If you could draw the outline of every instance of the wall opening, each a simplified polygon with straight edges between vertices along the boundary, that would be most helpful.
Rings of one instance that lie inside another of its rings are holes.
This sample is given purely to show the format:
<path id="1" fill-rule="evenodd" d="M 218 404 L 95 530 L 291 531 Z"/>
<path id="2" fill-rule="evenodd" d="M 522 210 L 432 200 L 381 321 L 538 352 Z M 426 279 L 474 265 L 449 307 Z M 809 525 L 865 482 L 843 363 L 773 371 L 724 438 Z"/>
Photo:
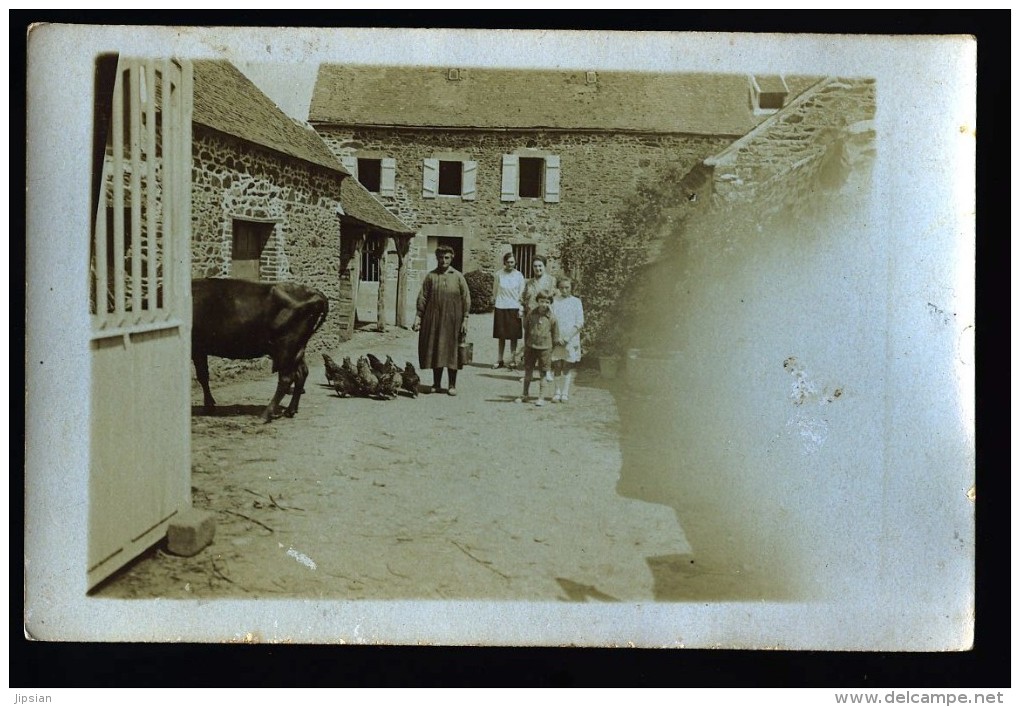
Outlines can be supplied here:
<path id="1" fill-rule="evenodd" d="M 233 219 L 231 276 L 235 278 L 257 281 L 261 279 L 261 257 L 275 224 L 271 222 L 257 222 Z"/>
<path id="2" fill-rule="evenodd" d="M 375 158 L 358 158 L 357 163 L 357 180 L 369 191 L 378 194 L 381 190 L 382 160 Z"/>
<path id="3" fill-rule="evenodd" d="M 521 198 L 541 198 L 543 194 L 543 181 L 545 162 L 543 158 L 520 157 L 519 162 L 519 182 L 518 193 Z"/>
<path id="4" fill-rule="evenodd" d="M 438 193 L 442 195 L 462 196 L 462 162 L 457 161 L 439 160 L 439 170 Z"/>
<path id="5" fill-rule="evenodd" d="M 530 244 L 513 244 L 511 247 L 513 255 L 517 263 L 517 267 L 526 278 L 531 278 L 533 274 L 533 263 L 536 252 L 536 245 Z"/>

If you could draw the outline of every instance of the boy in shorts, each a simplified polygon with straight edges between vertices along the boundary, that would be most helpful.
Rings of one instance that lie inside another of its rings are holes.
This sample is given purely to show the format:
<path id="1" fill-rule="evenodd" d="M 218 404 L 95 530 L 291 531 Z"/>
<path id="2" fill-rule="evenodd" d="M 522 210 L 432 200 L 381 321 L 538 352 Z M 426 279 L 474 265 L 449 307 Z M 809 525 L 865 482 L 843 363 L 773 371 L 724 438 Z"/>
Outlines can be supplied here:
<path id="1" fill-rule="evenodd" d="M 554 344 L 559 341 L 559 327 L 551 309 L 553 298 L 552 292 L 542 291 L 535 298 L 536 303 L 523 322 L 524 336 L 524 367 L 525 371 L 522 395 L 515 401 L 520 402 L 529 402 L 529 390 L 533 372 L 537 368 L 539 372 L 539 395 L 535 405 L 540 406 L 545 405 L 544 392 L 545 376 L 551 369 L 551 355 Z"/>

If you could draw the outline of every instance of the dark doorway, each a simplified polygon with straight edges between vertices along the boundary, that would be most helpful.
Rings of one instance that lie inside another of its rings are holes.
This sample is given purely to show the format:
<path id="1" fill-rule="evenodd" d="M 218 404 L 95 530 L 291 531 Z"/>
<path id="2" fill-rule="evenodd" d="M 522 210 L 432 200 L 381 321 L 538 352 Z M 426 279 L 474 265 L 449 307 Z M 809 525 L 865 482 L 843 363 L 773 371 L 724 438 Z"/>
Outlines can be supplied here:
<path id="1" fill-rule="evenodd" d="M 437 237 L 436 242 L 437 246 L 443 245 L 451 247 L 454 251 L 453 268 L 463 273 L 463 238 L 459 237 Z"/>

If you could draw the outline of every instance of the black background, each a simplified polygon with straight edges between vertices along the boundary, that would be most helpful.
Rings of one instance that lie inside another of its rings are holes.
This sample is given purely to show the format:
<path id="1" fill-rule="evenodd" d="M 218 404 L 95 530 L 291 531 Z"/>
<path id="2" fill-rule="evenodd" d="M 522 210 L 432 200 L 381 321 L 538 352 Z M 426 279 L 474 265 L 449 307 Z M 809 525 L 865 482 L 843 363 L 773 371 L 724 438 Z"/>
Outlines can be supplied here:
<path id="1" fill-rule="evenodd" d="M 555 687 L 607 686 L 674 687 L 1006 687 L 1010 685 L 1009 412 L 1008 404 L 1009 198 L 1009 157 L 989 158 L 1009 154 L 1009 11 L 682 12 L 678 11 L 388 11 L 297 12 L 259 11 L 235 12 L 11 11 L 10 16 L 10 114 L 24 106 L 26 35 L 30 23 L 389 27 L 777 32 L 863 34 L 970 34 L 978 38 L 977 249 L 977 522 L 976 629 L 974 650 L 955 654 L 545 648 L 446 648 L 424 647 L 62 643 L 27 641 L 23 634 L 23 562 L 17 538 L 24 538 L 24 405 L 12 405 L 10 683 L 10 687 L 221 687 L 518 686 Z M 25 120 L 14 117 L 10 127 L 12 312 L 24 311 L 24 238 L 24 188 Z M 24 343 L 24 319 L 11 316 L 12 346 Z M 24 374 L 21 366 L 11 365 L 14 381 Z"/>

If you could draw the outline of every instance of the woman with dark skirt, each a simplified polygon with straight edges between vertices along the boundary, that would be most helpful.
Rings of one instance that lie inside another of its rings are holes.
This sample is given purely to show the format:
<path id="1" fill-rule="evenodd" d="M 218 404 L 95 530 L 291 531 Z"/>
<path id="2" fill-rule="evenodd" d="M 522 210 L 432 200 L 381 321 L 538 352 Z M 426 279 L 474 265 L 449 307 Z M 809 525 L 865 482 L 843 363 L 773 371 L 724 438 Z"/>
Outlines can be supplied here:
<path id="1" fill-rule="evenodd" d="M 493 365 L 494 369 L 504 368 L 504 353 L 507 340 L 510 344 L 510 359 L 509 368 L 513 371 L 518 339 L 522 337 L 521 315 L 523 310 L 521 300 L 525 285 L 524 275 L 515 268 L 516 262 L 512 251 L 503 255 L 503 268 L 494 275 L 493 297 L 495 304 L 493 324 L 493 338 L 498 339 L 498 356 L 497 363 Z"/>
<path id="2" fill-rule="evenodd" d="M 447 391 L 450 396 L 457 395 L 456 386 L 458 370 L 461 366 L 458 355 L 460 342 L 466 333 L 468 315 L 470 308 L 470 295 L 466 280 L 463 275 L 452 267 L 454 252 L 449 246 L 439 246 L 436 250 L 437 267 L 426 275 L 417 299 L 417 313 L 412 329 L 420 332 L 418 346 L 420 369 L 432 369 L 434 382 L 431 392 L 440 392 L 443 368 L 447 369 L 449 386 Z"/>

